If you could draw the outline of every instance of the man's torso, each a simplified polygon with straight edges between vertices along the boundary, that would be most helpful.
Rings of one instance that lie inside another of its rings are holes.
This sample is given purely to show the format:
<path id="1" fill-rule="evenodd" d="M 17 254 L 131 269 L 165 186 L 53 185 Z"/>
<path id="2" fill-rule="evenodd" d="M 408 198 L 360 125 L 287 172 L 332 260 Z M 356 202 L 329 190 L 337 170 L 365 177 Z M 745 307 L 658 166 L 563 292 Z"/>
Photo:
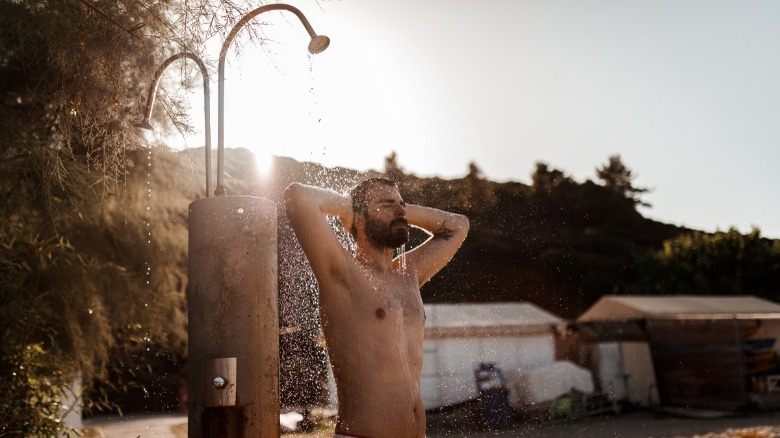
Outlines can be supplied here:
<path id="1" fill-rule="evenodd" d="M 425 416 L 419 388 L 425 316 L 415 273 L 399 269 L 383 273 L 364 267 L 355 261 L 347 272 L 337 276 L 328 284 L 320 284 L 320 313 L 339 394 L 339 415 L 337 431 L 378 438 L 385 437 L 422 437 L 425 431 Z"/>

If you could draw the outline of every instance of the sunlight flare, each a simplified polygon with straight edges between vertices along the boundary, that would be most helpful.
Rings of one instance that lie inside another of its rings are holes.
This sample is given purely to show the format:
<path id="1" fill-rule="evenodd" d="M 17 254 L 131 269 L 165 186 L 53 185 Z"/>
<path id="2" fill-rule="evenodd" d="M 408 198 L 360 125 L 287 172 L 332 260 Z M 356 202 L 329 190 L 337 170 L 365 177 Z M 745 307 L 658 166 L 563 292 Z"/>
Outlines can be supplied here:
<path id="1" fill-rule="evenodd" d="M 253 151 L 255 166 L 256 170 L 260 176 L 267 176 L 271 172 L 273 163 L 273 157 L 271 154 L 263 152 Z"/>

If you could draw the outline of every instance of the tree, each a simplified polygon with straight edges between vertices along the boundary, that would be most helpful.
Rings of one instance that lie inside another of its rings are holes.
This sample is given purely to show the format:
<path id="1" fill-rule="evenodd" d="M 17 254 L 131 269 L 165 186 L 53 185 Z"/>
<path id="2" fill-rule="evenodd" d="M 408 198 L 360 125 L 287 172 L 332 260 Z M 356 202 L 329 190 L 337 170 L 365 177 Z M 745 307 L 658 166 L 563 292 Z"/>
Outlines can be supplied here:
<path id="1" fill-rule="evenodd" d="M 496 205 L 497 199 L 490 182 L 484 176 L 478 166 L 473 162 L 469 162 L 469 173 L 464 178 L 464 187 L 459 196 L 459 200 L 463 206 L 473 212 L 481 213 L 491 209 Z"/>
<path id="2" fill-rule="evenodd" d="M 572 179 L 559 170 L 550 168 L 546 163 L 541 162 L 537 162 L 535 171 L 532 175 L 532 188 L 534 193 L 541 194 L 548 194 L 548 195 L 557 189 L 573 185 L 574 183 Z"/>
<path id="3" fill-rule="evenodd" d="M 213 0 L 140 2 L 127 0 L 92 1 L 0 0 L 0 200 L 2 220 L 0 224 L 0 301 L 0 435 L 52 436 L 63 427 L 57 421 L 57 410 L 70 373 L 81 370 L 86 383 L 105 369 L 111 347 L 138 348 L 151 342 L 182 347 L 184 326 L 181 269 L 183 244 L 162 233 L 165 217 L 156 197 L 147 194 L 149 156 L 143 148 L 144 142 L 130 129 L 157 64 L 175 52 L 185 49 L 197 52 L 203 41 L 214 33 L 225 33 L 244 11 L 232 3 Z M 169 115 L 179 127 L 186 128 L 183 104 L 163 86 L 160 90 L 158 125 L 165 126 Z M 146 208 L 162 220 L 150 220 Z M 185 78 L 195 70 L 181 69 Z"/>
<path id="4" fill-rule="evenodd" d="M 108 349 L 115 345 L 121 324 L 129 322 L 122 314 L 130 310 L 111 295 L 136 292 L 129 285 L 142 283 L 142 273 L 96 254 L 103 232 L 94 233 L 103 201 L 116 195 L 129 152 L 138 148 L 137 140 L 124 129 L 142 91 L 141 71 L 166 47 L 158 44 L 147 46 L 140 23 L 154 24 L 153 14 L 165 12 L 159 7 L 147 8 L 139 3 L 103 2 L 98 10 L 91 2 L 3 1 L 0 5 L 0 90 L 5 98 L 0 107 L 0 204 L 4 205 L 0 249 L 4 272 L 0 280 L 0 316 L 3 349 L 0 360 L 0 434 L 52 436 L 62 427 L 57 421 L 60 401 L 74 372 L 82 371 L 87 382 L 106 367 Z M 129 321 L 145 326 L 146 319 L 136 319 Z"/>
<path id="5" fill-rule="evenodd" d="M 611 155 L 609 159 L 608 163 L 596 169 L 597 177 L 604 182 L 603 186 L 621 197 L 631 200 L 636 205 L 650 206 L 651 205 L 639 199 L 639 195 L 650 190 L 646 188 L 635 187 L 632 182 L 633 178 L 632 171 L 625 166 L 619 155 Z"/>
<path id="6" fill-rule="evenodd" d="M 394 150 L 389 156 L 385 157 L 384 172 L 385 176 L 399 184 L 403 182 L 405 175 L 404 171 L 399 165 L 397 161 L 397 154 Z"/>
<path id="7" fill-rule="evenodd" d="M 774 300 L 780 299 L 776 286 L 780 280 L 780 242 L 761 237 L 760 230 L 754 229 L 749 233 L 744 235 L 732 228 L 725 232 L 719 231 L 712 234 L 696 231 L 665 241 L 662 249 L 652 254 L 639 262 L 639 279 L 628 288 L 635 293 L 678 294 L 710 294 L 739 295 L 746 294 L 762 296 Z"/>

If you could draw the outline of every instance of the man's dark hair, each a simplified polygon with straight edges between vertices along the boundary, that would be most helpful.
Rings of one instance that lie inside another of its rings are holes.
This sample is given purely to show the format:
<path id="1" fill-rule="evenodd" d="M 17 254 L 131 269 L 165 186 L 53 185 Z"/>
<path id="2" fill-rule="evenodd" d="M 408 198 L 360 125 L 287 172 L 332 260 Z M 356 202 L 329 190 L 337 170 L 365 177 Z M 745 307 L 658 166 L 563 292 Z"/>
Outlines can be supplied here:
<path id="1" fill-rule="evenodd" d="M 381 177 L 373 177 L 362 181 L 353 187 L 349 192 L 352 202 L 352 209 L 355 215 L 360 214 L 365 217 L 368 210 L 367 205 L 368 201 L 367 197 L 370 189 L 376 186 L 388 186 L 398 189 L 397 185 L 395 181 Z M 354 238 L 356 236 L 356 228 L 353 222 L 350 232 Z"/>

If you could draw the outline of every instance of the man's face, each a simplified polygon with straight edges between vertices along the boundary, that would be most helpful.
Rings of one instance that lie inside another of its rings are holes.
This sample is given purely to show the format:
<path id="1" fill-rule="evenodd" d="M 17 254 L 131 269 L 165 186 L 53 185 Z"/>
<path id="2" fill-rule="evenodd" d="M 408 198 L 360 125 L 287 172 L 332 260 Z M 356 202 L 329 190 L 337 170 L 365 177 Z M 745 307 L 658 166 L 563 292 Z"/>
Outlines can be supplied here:
<path id="1" fill-rule="evenodd" d="M 370 191 L 367 212 L 365 216 L 365 225 L 364 229 L 367 239 L 375 245 L 386 248 L 397 248 L 409 241 L 409 227 L 405 215 L 405 203 L 396 188 L 387 186 L 378 186 Z"/>

